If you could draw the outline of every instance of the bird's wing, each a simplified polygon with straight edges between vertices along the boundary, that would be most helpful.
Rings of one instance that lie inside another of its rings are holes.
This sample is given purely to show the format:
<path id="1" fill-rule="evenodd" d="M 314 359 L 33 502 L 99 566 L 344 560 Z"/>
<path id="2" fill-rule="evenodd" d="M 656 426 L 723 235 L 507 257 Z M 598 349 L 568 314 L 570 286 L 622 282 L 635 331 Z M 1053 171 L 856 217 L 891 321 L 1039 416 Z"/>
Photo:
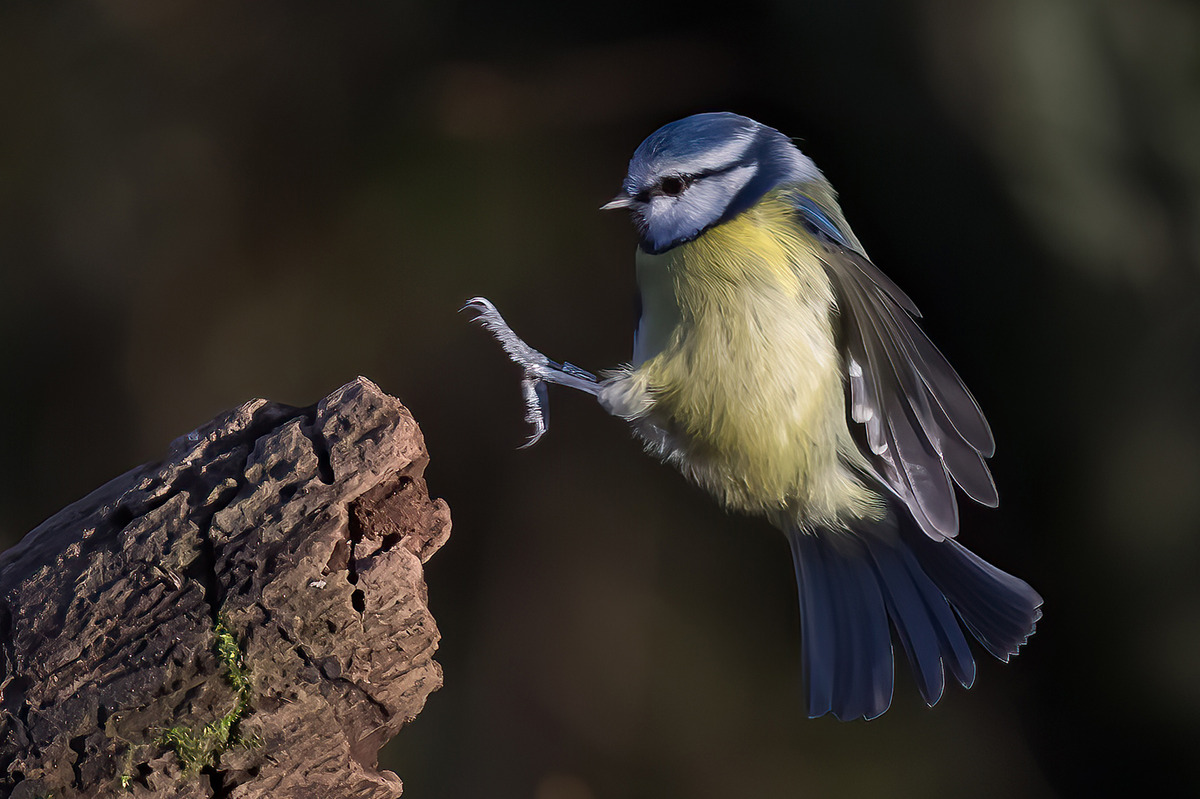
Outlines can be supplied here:
<path id="1" fill-rule="evenodd" d="M 852 235 L 847 235 L 811 198 L 800 196 L 795 203 L 803 225 L 821 243 L 821 257 L 835 287 L 843 333 L 843 347 L 851 418 L 865 427 L 867 447 L 862 450 L 883 481 L 904 501 L 924 531 L 936 540 L 958 533 L 958 511 L 952 481 L 977 502 L 994 507 L 998 502 L 997 490 L 984 460 L 994 453 L 994 439 L 983 413 L 957 373 L 918 326 L 919 311 L 908 296 L 857 249 Z"/>

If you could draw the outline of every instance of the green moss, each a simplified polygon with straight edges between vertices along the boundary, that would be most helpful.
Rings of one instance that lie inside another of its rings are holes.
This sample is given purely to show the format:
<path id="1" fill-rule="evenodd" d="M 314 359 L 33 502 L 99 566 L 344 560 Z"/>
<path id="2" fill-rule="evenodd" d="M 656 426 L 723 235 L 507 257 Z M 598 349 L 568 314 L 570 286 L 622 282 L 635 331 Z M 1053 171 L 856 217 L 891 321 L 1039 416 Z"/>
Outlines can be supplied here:
<path id="1" fill-rule="evenodd" d="M 223 619 L 219 618 L 215 626 L 215 647 L 217 656 L 226 668 L 226 679 L 238 694 L 239 698 L 247 700 L 250 689 L 248 674 L 245 669 L 243 656 L 238 641 Z"/>
<path id="2" fill-rule="evenodd" d="M 239 723 L 247 711 L 251 697 L 251 689 L 248 671 L 238 641 L 224 619 L 218 618 L 215 627 L 215 654 L 223 666 L 225 680 L 234 689 L 236 701 L 233 708 L 224 716 L 206 725 L 198 732 L 181 725 L 167 729 L 156 738 L 156 744 L 172 747 L 183 766 L 185 774 L 190 776 L 215 763 L 218 757 L 234 745 L 253 745 L 253 742 L 242 738 L 238 730 Z"/>

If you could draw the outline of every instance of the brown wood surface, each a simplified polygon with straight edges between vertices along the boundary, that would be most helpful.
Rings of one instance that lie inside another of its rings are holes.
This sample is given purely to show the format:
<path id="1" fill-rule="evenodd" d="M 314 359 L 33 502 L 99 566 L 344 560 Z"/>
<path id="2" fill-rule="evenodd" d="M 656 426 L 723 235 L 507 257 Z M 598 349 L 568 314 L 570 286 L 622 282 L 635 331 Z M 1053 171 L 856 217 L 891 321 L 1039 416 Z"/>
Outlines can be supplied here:
<path id="1" fill-rule="evenodd" d="M 402 792 L 399 777 L 376 767 L 378 748 L 419 712 L 442 678 L 433 656 L 440 636 L 428 606 L 422 565 L 448 538 L 451 523 L 445 502 L 429 498 L 422 475 L 428 459 L 419 427 L 401 403 L 361 377 L 310 408 L 298 409 L 255 399 L 176 440 L 163 462 L 133 469 L 48 519 L 0 558 L 0 796 L 22 797 L 397 797 Z"/>

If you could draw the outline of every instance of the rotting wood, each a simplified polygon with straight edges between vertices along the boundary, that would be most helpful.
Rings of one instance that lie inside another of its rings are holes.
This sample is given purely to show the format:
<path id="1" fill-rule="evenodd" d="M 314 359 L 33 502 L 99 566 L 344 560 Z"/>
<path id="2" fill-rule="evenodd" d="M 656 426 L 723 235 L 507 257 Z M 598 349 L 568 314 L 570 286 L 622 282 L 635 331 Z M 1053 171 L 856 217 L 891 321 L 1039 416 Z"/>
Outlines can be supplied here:
<path id="1" fill-rule="evenodd" d="M 445 502 L 430 499 L 422 475 L 428 459 L 418 425 L 401 403 L 361 377 L 309 409 L 253 400 L 174 441 L 164 461 L 135 468 L 48 519 L 0 558 L 0 794 L 21 799 L 86 797 L 398 797 L 402 786 L 396 774 L 376 768 L 378 748 L 419 712 L 442 678 L 433 656 L 440 636 L 428 606 L 422 565 L 448 538 L 451 523 Z"/>

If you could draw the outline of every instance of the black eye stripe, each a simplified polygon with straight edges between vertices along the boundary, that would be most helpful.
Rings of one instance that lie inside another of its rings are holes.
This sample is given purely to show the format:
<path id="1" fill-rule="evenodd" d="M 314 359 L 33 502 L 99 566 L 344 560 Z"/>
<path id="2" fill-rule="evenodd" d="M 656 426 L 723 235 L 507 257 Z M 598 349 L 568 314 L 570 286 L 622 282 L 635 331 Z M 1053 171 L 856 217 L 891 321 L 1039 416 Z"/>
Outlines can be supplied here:
<path id="1" fill-rule="evenodd" d="M 669 175 L 663 177 L 654 185 L 641 191 L 633 197 L 640 202 L 648 202 L 655 196 L 669 196 L 676 197 L 689 187 L 698 181 L 708 177 L 724 174 L 741 167 L 754 165 L 735 162 L 723 167 L 710 169 L 692 173 Z"/>
<path id="2" fill-rule="evenodd" d="M 735 162 L 723 167 L 709 169 L 694 173 L 688 176 L 691 181 L 695 181 L 712 176 L 723 174 L 745 166 L 756 166 L 755 162 Z"/>

